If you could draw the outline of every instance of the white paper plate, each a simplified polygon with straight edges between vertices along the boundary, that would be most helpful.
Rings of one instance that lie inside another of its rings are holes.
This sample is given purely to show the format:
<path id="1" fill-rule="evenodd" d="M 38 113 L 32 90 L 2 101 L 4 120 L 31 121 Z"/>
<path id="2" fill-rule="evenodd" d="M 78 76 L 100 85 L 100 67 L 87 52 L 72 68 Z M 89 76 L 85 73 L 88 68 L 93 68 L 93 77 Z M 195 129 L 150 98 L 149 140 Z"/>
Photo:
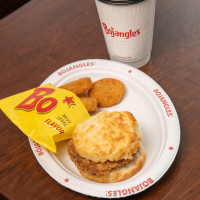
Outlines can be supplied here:
<path id="1" fill-rule="evenodd" d="M 45 80 L 42 85 L 49 83 L 55 86 L 59 86 L 67 82 L 75 80 L 84 77 L 91 77 L 92 81 L 94 81 L 108 77 L 119 79 L 125 84 L 126 92 L 124 97 L 121 103 L 112 107 L 98 109 L 98 112 L 105 110 L 110 111 L 128 111 L 134 114 L 140 125 L 143 135 L 142 143 L 146 151 L 146 160 L 144 166 L 137 174 L 126 180 L 115 183 L 98 183 L 90 181 L 82 177 L 74 164 L 70 159 L 67 153 L 66 142 L 59 143 L 57 147 L 58 152 L 55 154 L 42 147 L 30 139 L 29 139 L 31 147 L 39 163 L 50 176 L 63 186 L 80 193 L 91 196 L 107 198 L 117 198 L 132 195 L 143 191 L 151 186 L 161 178 L 173 162 L 178 150 L 180 141 L 180 129 L 178 117 L 175 109 L 169 97 L 157 83 L 144 73 L 137 69 L 121 63 L 112 61 L 95 59 L 89 59 L 75 62 L 62 67 L 56 71 Z"/>

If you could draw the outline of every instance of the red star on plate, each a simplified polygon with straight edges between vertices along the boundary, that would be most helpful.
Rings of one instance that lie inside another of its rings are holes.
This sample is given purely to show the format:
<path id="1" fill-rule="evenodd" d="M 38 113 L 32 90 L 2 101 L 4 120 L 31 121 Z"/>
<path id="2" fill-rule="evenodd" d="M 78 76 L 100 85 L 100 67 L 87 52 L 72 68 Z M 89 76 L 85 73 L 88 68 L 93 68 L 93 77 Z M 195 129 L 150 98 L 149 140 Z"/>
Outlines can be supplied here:
<path id="1" fill-rule="evenodd" d="M 73 97 L 67 97 L 67 95 L 63 101 L 67 102 L 68 105 L 75 103 L 73 99 Z"/>
<path id="2" fill-rule="evenodd" d="M 174 148 L 173 146 L 170 146 L 169 149 L 170 150 L 172 151 Z"/>
<path id="3" fill-rule="evenodd" d="M 63 180 L 66 182 L 69 182 L 69 179 L 67 178 Z"/>
<path id="4" fill-rule="evenodd" d="M 132 73 L 132 70 L 129 70 L 128 73 Z"/>

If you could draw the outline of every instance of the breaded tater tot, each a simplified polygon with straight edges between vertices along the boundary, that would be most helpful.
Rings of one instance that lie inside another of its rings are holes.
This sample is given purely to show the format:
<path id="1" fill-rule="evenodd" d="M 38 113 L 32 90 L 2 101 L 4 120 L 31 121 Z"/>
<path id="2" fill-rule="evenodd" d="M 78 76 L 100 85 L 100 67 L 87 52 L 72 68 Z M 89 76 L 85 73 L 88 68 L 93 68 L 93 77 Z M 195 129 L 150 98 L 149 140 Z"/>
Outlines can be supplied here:
<path id="1" fill-rule="evenodd" d="M 77 80 L 67 83 L 59 87 L 60 88 L 68 90 L 76 94 L 79 94 L 87 91 L 92 88 L 92 82 L 91 78 L 87 77 L 83 78 L 81 78 Z"/>
<path id="2" fill-rule="evenodd" d="M 92 112 L 97 110 L 97 100 L 95 98 L 91 97 L 79 97 L 81 101 L 82 101 L 86 108 L 88 112 Z"/>

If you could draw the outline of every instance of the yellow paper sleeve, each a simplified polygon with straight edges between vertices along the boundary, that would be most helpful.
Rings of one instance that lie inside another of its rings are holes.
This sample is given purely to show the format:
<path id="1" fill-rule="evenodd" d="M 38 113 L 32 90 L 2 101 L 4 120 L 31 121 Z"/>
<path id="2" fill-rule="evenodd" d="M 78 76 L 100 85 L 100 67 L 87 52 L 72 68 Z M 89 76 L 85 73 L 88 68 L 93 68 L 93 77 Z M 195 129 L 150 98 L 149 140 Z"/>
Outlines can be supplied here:
<path id="1" fill-rule="evenodd" d="M 21 131 L 33 140 L 53 152 L 56 152 L 56 142 L 58 142 L 71 138 L 74 129 L 79 122 L 90 117 L 90 116 L 85 107 L 79 98 L 73 93 L 69 91 L 55 87 L 49 84 L 41 86 L 0 100 L 0 107 L 2 110 L 16 126 L 18 126 Z"/>

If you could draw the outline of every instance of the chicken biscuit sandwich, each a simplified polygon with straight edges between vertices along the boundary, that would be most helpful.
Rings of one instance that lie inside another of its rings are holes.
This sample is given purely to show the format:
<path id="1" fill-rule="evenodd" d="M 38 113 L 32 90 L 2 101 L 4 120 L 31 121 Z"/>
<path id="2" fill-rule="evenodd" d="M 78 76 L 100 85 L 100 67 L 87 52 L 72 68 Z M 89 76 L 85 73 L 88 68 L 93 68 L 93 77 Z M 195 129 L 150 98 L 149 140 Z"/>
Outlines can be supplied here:
<path id="1" fill-rule="evenodd" d="M 144 163 L 145 159 L 145 152 L 140 142 L 142 135 L 137 122 L 133 115 L 128 112 L 101 112 L 79 123 L 76 127 L 73 133 L 73 137 L 68 144 L 67 149 L 71 159 L 76 165 L 82 175 L 86 178 L 93 181 L 98 182 L 114 182 L 121 181 L 128 178 L 132 176 L 141 169 Z"/>

